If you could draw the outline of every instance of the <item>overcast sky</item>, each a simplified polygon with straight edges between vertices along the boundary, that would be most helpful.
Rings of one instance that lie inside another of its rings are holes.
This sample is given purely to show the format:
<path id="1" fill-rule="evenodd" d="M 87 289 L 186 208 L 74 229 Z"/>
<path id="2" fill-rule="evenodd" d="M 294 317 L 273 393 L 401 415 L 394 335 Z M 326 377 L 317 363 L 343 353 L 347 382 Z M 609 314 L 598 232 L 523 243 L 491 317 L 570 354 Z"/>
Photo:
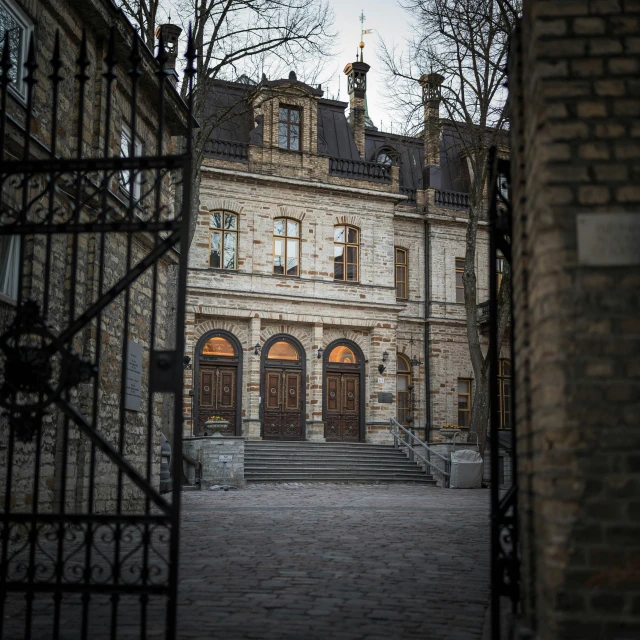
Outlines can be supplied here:
<path id="1" fill-rule="evenodd" d="M 367 97 L 369 114 L 376 126 L 380 128 L 382 120 L 384 130 L 388 132 L 392 120 L 399 121 L 386 107 L 381 91 L 384 79 L 382 75 L 382 65 L 378 58 L 379 38 L 382 37 L 389 46 L 394 42 L 398 45 L 403 45 L 406 37 L 410 36 L 407 13 L 399 6 L 397 0 L 330 0 L 335 14 L 335 30 L 339 32 L 338 41 L 335 47 L 336 57 L 335 64 L 327 65 L 328 71 L 332 71 L 334 66 L 336 75 L 325 89 L 325 96 L 334 97 L 338 89 L 338 74 L 340 78 L 340 99 L 348 101 L 346 78 L 342 72 L 345 65 L 355 59 L 356 51 L 360 38 L 361 24 L 359 20 L 360 15 L 364 10 L 365 20 L 364 29 L 373 29 L 374 33 L 365 36 L 364 61 L 371 65 L 367 80 Z"/>

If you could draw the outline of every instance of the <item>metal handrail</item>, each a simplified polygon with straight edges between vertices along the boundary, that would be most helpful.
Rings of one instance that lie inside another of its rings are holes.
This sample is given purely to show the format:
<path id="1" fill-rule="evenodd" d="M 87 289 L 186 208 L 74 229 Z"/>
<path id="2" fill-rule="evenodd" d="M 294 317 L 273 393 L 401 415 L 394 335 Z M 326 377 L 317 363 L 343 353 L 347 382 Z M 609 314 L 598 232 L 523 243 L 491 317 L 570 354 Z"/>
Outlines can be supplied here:
<path id="1" fill-rule="evenodd" d="M 450 473 L 447 469 L 450 463 L 449 459 L 434 450 L 399 423 L 391 417 L 390 422 L 390 431 L 394 439 L 394 445 L 397 449 L 399 441 L 406 445 L 410 449 L 411 456 L 416 455 L 430 467 L 434 468 L 445 477 L 445 486 L 450 475 Z M 398 432 L 398 428 L 400 429 L 414 441 L 422 447 L 427 450 L 429 455 L 434 455 L 443 460 L 446 468 L 442 469 L 423 456 L 412 447 L 416 446 L 411 442 L 402 439 Z"/>

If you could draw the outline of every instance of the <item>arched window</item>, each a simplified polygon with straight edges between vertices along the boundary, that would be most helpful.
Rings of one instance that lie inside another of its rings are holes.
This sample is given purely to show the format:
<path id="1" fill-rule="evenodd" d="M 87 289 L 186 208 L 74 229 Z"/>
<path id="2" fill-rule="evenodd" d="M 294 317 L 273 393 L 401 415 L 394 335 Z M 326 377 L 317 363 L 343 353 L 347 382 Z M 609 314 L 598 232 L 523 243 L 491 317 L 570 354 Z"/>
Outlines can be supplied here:
<path id="1" fill-rule="evenodd" d="M 202 350 L 202 354 L 205 355 L 221 357 L 235 357 L 235 351 L 230 341 L 223 337 L 219 336 L 215 336 L 208 340 L 205 344 Z"/>
<path id="2" fill-rule="evenodd" d="M 357 359 L 356 355 L 353 350 L 349 347 L 344 345 L 339 345 L 334 348 L 331 352 L 329 356 L 329 362 L 337 363 L 352 364 L 357 364 Z"/>
<path id="3" fill-rule="evenodd" d="M 394 164 L 399 164 L 399 157 L 397 153 L 392 150 L 387 148 L 382 148 L 384 149 L 379 150 L 376 156 L 376 162 L 389 165 Z"/>
<path id="4" fill-rule="evenodd" d="M 299 355 L 295 347 L 288 341 L 283 340 L 274 343 L 269 350 L 267 357 L 269 359 L 284 360 L 299 361 Z"/>
<path id="5" fill-rule="evenodd" d="M 396 247 L 395 250 L 395 276 L 396 298 L 404 300 L 408 298 L 408 275 L 407 250 L 402 248 Z"/>
<path id="6" fill-rule="evenodd" d="M 210 267 L 219 269 L 232 270 L 237 269 L 238 216 L 236 214 L 220 211 L 210 213 Z"/>
<path id="7" fill-rule="evenodd" d="M 344 225 L 339 225 L 334 227 L 334 280 L 343 281 L 351 281 L 355 282 L 359 281 L 359 230 L 355 227 Z"/>
<path id="8" fill-rule="evenodd" d="M 498 378 L 499 394 L 499 424 L 501 429 L 508 429 L 512 428 L 511 419 L 511 362 L 506 359 L 501 359 L 499 363 L 499 374 Z"/>
<path id="9" fill-rule="evenodd" d="M 410 392 L 409 387 L 411 384 L 411 373 L 409 360 L 403 355 L 397 353 L 397 367 L 396 380 L 397 402 L 397 421 L 401 424 L 407 424 L 407 417 L 411 414 L 410 399 Z"/>
<path id="10" fill-rule="evenodd" d="M 274 262 L 273 273 L 282 275 L 295 276 L 299 276 L 300 234 L 300 222 L 287 218 L 279 218 L 274 221 Z"/>

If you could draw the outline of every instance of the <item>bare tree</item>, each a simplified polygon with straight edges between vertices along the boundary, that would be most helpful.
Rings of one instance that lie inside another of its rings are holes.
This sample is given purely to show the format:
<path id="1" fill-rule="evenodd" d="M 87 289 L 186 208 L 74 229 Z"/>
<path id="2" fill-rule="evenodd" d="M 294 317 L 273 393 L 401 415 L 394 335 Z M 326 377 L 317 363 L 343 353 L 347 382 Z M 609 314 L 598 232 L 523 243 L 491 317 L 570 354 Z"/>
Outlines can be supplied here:
<path id="1" fill-rule="evenodd" d="M 315 80 L 322 65 L 318 63 L 329 57 L 328 45 L 333 35 L 329 30 L 333 19 L 327 0 L 172 0 L 120 0 L 121 7 L 141 29 L 141 35 L 149 48 L 153 50 L 158 18 L 170 14 L 183 24 L 185 31 L 190 24 L 196 47 L 196 77 L 194 87 L 194 114 L 200 125 L 194 132 L 194 210 L 198 211 L 200 170 L 206 143 L 214 129 L 230 118 L 238 115 L 238 106 L 246 103 L 244 96 L 233 102 L 214 109 L 210 105 L 216 80 L 235 80 L 245 74 L 259 82 L 258 69 L 261 73 L 294 69 L 306 82 Z M 181 96 L 186 97 L 188 87 L 184 82 L 181 87 Z M 191 238 L 197 223 L 192 219 Z"/>
<path id="2" fill-rule="evenodd" d="M 483 452 L 486 439 L 490 402 L 488 390 L 489 355 L 482 347 L 477 320 L 478 295 L 477 290 L 476 258 L 479 222 L 486 218 L 489 174 L 488 149 L 494 144 L 505 154 L 508 124 L 505 82 L 508 39 L 520 10 L 521 0 L 400 0 L 400 5 L 408 11 L 415 32 L 403 52 L 383 44 L 382 55 L 389 79 L 389 98 L 403 115 L 408 134 L 422 129 L 422 102 L 418 78 L 424 73 L 437 72 L 445 78 L 442 90 L 442 104 L 446 112 L 447 126 L 454 132 L 452 145 L 446 154 L 466 159 L 469 182 L 469 207 L 463 280 L 468 345 L 475 380 L 470 431 L 477 433 Z M 511 275 L 507 264 L 501 283 L 498 302 L 498 337 L 502 345 L 508 320 Z"/>

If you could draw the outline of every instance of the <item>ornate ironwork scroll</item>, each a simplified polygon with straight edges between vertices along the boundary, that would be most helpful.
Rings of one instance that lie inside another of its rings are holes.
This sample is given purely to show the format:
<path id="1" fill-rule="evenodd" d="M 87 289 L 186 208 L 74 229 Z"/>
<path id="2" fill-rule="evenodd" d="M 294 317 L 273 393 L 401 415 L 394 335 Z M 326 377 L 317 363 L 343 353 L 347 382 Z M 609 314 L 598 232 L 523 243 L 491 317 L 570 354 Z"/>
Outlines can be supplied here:
<path id="1" fill-rule="evenodd" d="M 32 34 L 24 67 L 25 102 L 14 89 L 16 78 L 9 38 L 5 38 L 0 64 L 0 275 L 3 288 L 0 309 L 0 637 L 122 637 L 122 625 L 139 625 L 138 637 L 146 637 L 155 622 L 154 637 L 175 638 L 182 431 L 182 367 L 188 238 L 191 201 L 193 98 L 185 105 L 171 84 L 168 54 L 161 39 L 155 59 L 134 33 L 112 27 L 107 37 L 83 34 L 78 50 L 56 32 L 53 55 L 42 70 Z M 173 436 L 173 499 L 160 494 L 160 447 L 162 430 Z M 194 45 L 189 34 L 184 81 L 193 86 Z M 181 154 L 166 153 L 172 137 L 182 144 Z M 75 59 L 75 69 L 63 63 Z"/>
<path id="2" fill-rule="evenodd" d="M 515 375 L 512 381 L 511 403 L 512 427 L 512 485 L 500 496 L 499 461 L 499 369 L 500 347 L 498 343 L 498 284 L 497 263 L 499 256 L 512 265 L 512 205 L 510 199 L 510 160 L 499 158 L 496 146 L 489 150 L 490 183 L 491 187 L 489 213 L 490 245 L 489 249 L 490 273 L 489 327 L 490 371 L 489 389 L 490 397 L 491 490 L 492 618 L 492 637 L 499 640 L 501 632 L 501 598 L 508 597 L 515 613 L 519 600 L 520 566 L 517 509 L 518 486 L 517 482 L 516 425 L 513 401 L 515 394 Z M 514 327 L 512 296 L 510 296 L 511 355 L 513 372 L 515 372 L 513 331 Z"/>

